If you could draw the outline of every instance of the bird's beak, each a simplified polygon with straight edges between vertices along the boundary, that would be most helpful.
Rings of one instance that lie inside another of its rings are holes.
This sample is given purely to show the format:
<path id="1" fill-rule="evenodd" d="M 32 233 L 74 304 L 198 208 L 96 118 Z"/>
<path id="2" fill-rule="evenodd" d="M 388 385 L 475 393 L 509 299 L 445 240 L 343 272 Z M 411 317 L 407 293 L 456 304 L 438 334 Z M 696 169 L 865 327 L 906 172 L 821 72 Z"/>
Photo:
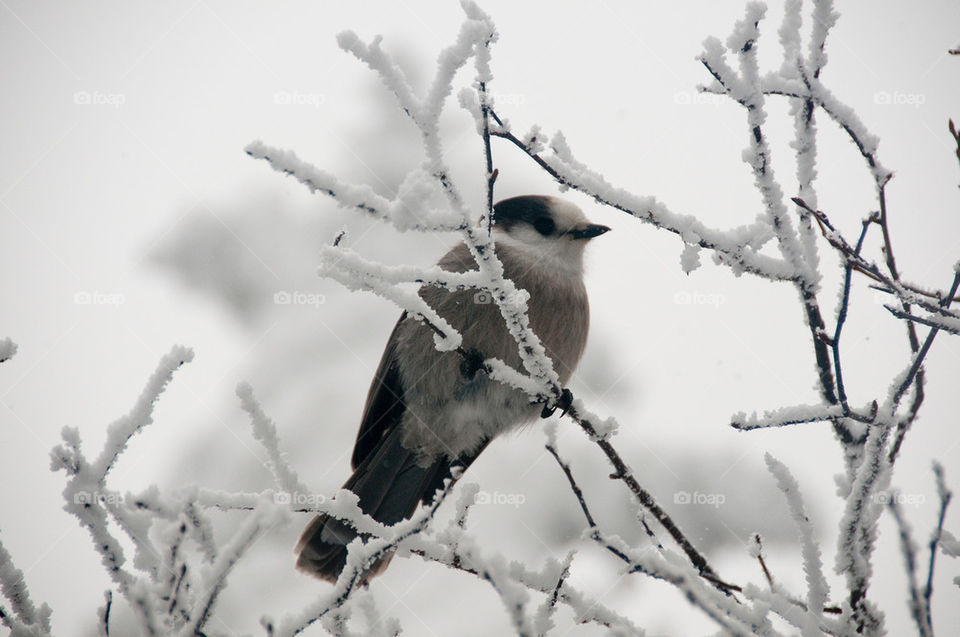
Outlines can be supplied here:
<path id="1" fill-rule="evenodd" d="M 575 239 L 591 239 L 601 235 L 610 230 L 610 228 L 603 225 L 592 224 L 577 228 L 568 233 Z"/>

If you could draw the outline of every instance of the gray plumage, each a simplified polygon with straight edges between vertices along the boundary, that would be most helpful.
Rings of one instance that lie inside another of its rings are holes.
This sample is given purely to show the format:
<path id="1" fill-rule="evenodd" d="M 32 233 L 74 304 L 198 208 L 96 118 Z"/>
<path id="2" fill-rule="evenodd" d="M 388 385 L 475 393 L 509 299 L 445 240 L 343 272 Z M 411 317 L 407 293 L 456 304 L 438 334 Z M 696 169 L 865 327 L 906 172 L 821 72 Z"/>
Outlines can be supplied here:
<path id="1" fill-rule="evenodd" d="M 429 503 L 454 464 L 466 468 L 494 436 L 534 420 L 541 410 L 524 392 L 489 379 L 482 370 L 474 374 L 464 371 L 464 358 L 456 352 L 436 351 L 433 330 L 404 313 L 392 332 L 370 388 L 352 458 L 354 473 L 343 487 L 357 493 L 362 511 L 386 525 L 410 517 L 420 502 Z M 589 306 L 582 278 L 583 250 L 587 241 L 609 229 L 588 222 L 577 206 L 553 197 L 526 196 L 500 201 L 494 208 L 495 249 L 507 277 L 529 293 L 528 312 L 531 327 L 543 344 L 563 385 L 569 380 L 583 353 L 589 327 Z M 462 348 L 475 350 L 485 358 L 497 357 L 518 370 L 524 370 L 514 341 L 496 304 L 488 296 L 475 290 L 450 291 L 433 286 L 423 286 L 419 295 L 463 336 Z M 346 563 L 346 545 L 358 535 L 349 525 L 326 515 L 318 515 L 305 530 L 297 546 L 299 569 L 334 582 Z M 477 268 L 466 244 L 459 244 L 438 261 L 441 268 L 459 273 Z M 366 578 L 386 567 L 389 555 L 371 569 Z"/>

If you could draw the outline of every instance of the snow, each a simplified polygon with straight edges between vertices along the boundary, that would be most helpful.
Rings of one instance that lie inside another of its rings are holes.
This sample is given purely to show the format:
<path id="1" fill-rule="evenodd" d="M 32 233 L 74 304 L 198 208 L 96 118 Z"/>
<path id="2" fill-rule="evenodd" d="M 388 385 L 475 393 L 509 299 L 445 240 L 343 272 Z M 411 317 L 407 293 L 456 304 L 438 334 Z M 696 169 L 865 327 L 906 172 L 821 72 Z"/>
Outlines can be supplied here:
<path id="1" fill-rule="evenodd" d="M 589 411 L 581 399 L 576 399 L 572 405 L 582 419 L 590 422 L 593 427 L 594 433 L 591 439 L 595 441 L 602 440 L 608 440 L 616 435 L 620 425 L 614 417 L 603 418 Z"/>
<path id="2" fill-rule="evenodd" d="M 681 264 L 681 268 L 685 274 L 690 274 L 701 266 L 700 256 L 700 246 L 695 244 L 688 244 L 685 245 L 680 258 Z"/>
<path id="3" fill-rule="evenodd" d="M 796 72 L 796 65 L 801 53 L 801 40 L 800 31 L 802 24 L 801 8 L 803 4 L 802 0 L 786 0 L 784 10 L 784 16 L 778 33 L 783 52 L 783 60 L 779 75 L 785 77 L 792 77 Z"/>
<path id="4" fill-rule="evenodd" d="M 819 72 L 826 64 L 828 59 L 825 49 L 826 39 L 831 29 L 836 23 L 839 16 L 833 9 L 833 0 L 814 0 L 812 17 L 811 21 L 812 29 L 809 45 L 807 66 L 815 77 L 819 77 Z"/>

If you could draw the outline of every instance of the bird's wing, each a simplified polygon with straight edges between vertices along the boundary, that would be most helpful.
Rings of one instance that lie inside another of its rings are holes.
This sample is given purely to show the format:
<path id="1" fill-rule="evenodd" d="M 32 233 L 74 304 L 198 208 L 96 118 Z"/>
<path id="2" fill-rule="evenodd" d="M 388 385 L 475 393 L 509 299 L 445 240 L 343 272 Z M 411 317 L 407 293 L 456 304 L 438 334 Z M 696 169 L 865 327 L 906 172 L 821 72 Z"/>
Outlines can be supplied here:
<path id="1" fill-rule="evenodd" d="M 352 466 L 355 470 L 377 446 L 380 440 L 395 427 L 399 425 L 406 406 L 403 401 L 403 389 L 395 353 L 397 331 L 408 315 L 404 311 L 394 328 L 373 378 L 368 394 L 351 461 Z"/>
<path id="2" fill-rule="evenodd" d="M 370 387 L 351 461 L 352 467 L 356 470 L 367 456 L 375 450 L 381 440 L 395 427 L 399 426 L 405 410 L 404 393 L 396 353 L 396 342 L 399 328 L 408 315 L 404 311 L 392 332 Z M 467 246 L 461 243 L 450 250 L 438 263 L 441 268 L 454 272 L 465 272 L 476 265 Z M 421 290 L 421 295 L 431 294 L 433 309 L 440 311 L 439 306 L 444 303 L 454 303 L 457 295 L 451 295 L 447 291 L 428 287 Z"/>

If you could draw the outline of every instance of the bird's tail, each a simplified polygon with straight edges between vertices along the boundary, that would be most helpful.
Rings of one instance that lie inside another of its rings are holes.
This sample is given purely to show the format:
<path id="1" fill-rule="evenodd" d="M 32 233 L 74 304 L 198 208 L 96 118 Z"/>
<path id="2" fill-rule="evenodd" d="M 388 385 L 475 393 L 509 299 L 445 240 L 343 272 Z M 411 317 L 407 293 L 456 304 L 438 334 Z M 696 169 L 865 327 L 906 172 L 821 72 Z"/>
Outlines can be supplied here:
<path id="1" fill-rule="evenodd" d="M 400 427 L 396 427 L 384 437 L 359 465 L 343 487 L 358 495 L 360 509 L 384 525 L 392 525 L 412 515 L 420 502 L 429 503 L 437 489 L 442 487 L 444 479 L 450 476 L 450 461 L 442 458 L 425 467 L 418 464 L 416 454 L 401 445 Z M 304 531 L 295 550 L 298 555 L 297 568 L 304 572 L 332 582 L 337 580 L 346 563 L 347 545 L 359 535 L 351 525 L 326 514 L 320 514 L 314 518 Z M 391 553 L 377 560 L 364 575 L 365 580 L 385 569 L 392 557 Z M 465 465 L 464 461 L 457 461 L 456 465 Z"/>

